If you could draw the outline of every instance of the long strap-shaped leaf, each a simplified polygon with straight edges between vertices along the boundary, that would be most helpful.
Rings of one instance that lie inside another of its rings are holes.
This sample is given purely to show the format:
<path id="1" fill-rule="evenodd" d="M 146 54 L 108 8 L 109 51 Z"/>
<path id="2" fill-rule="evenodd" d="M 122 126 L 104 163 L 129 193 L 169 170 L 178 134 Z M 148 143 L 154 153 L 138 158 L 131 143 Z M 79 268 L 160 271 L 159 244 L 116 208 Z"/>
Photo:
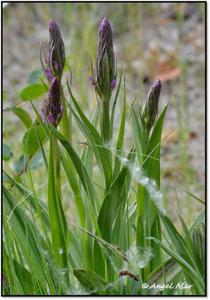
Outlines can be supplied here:
<path id="1" fill-rule="evenodd" d="M 112 238 L 112 227 L 115 220 L 116 214 L 118 210 L 118 205 L 120 204 L 121 198 L 121 193 L 123 189 L 124 182 L 128 171 L 126 167 L 125 166 L 119 175 L 110 188 L 110 189 L 105 197 L 99 215 L 98 222 L 101 232 L 102 236 L 106 241 L 111 242 Z"/>
<path id="2" fill-rule="evenodd" d="M 161 219 L 164 223 L 165 227 L 172 242 L 173 247 L 174 247 L 179 255 L 184 259 L 198 272 L 195 259 L 191 250 L 192 245 L 191 245 L 188 240 L 188 245 L 185 241 L 184 238 L 180 235 L 171 221 L 167 216 L 161 216 Z"/>
<path id="3" fill-rule="evenodd" d="M 76 277 L 80 282 L 91 294 L 95 294 L 97 290 L 97 294 L 104 294 L 106 289 L 106 283 L 102 277 L 98 274 L 94 272 L 86 270 L 80 269 L 74 269 L 73 272 Z"/>
<path id="4" fill-rule="evenodd" d="M 23 255 L 26 260 L 26 262 L 31 271 L 40 282 L 43 283 L 47 282 L 51 293 L 55 293 L 55 288 L 50 275 L 49 277 L 49 270 L 44 260 L 42 253 L 42 249 L 49 250 L 48 246 L 44 240 L 41 235 L 37 236 L 37 231 L 34 225 L 27 215 L 26 215 L 21 207 L 16 207 L 14 211 L 15 201 L 12 196 L 10 192 L 3 185 L 4 206 L 5 212 L 4 219 L 6 216 L 10 216 L 9 220 L 7 221 L 9 224 L 13 234 L 17 240 Z"/>
<path id="5" fill-rule="evenodd" d="M 131 113 L 132 118 L 133 132 L 137 153 L 138 158 L 140 166 L 143 170 L 147 179 L 151 179 L 155 181 L 158 190 L 159 189 L 160 183 L 160 146 L 162 129 L 167 106 L 166 106 L 159 116 L 157 120 L 154 125 L 152 133 L 150 137 L 148 137 L 144 127 L 140 115 L 139 118 L 133 109 Z M 153 236 L 160 240 L 161 240 L 161 233 L 159 216 L 159 212 L 156 206 L 152 200 L 151 196 L 148 192 L 146 187 L 141 184 L 138 185 L 137 200 L 137 243 L 139 246 L 145 244 L 151 246 L 155 249 L 156 255 L 155 259 L 152 259 L 149 266 L 144 271 L 145 276 L 156 267 L 158 266 L 161 260 L 160 253 L 160 247 L 152 241 L 146 241 L 145 238 L 147 236 Z"/>
<path id="6" fill-rule="evenodd" d="M 66 150 L 72 161 L 81 181 L 86 192 L 89 197 L 90 201 L 90 208 L 94 224 L 95 224 L 96 228 L 98 228 L 97 224 L 97 220 L 98 210 L 97 203 L 99 203 L 94 187 L 83 164 L 81 160 L 71 145 L 65 138 L 62 134 L 57 131 L 52 125 L 49 125 L 53 133 L 59 140 Z"/>
<path id="7" fill-rule="evenodd" d="M 110 156 L 110 151 L 105 147 L 104 146 L 101 138 L 99 134 L 95 128 L 89 121 L 83 113 L 78 104 L 74 96 L 73 95 L 69 85 L 67 81 L 67 84 L 69 92 L 69 93 L 76 109 L 79 115 L 79 118 L 72 108 L 72 112 L 78 123 L 81 129 L 85 135 L 88 141 L 91 145 L 94 151 L 97 161 L 102 168 L 104 173 L 107 189 L 109 186 L 111 181 L 112 171 L 111 163 Z"/>
<path id="8" fill-rule="evenodd" d="M 158 185 L 159 187 L 160 177 L 160 147 L 162 131 L 163 124 L 167 108 L 167 106 L 166 106 L 161 113 L 156 122 L 150 138 L 146 152 L 146 157 L 143 161 L 142 163 L 142 167 L 146 170 L 147 174 L 149 177 L 154 179 Z"/>
<path id="9" fill-rule="evenodd" d="M 57 189 L 57 184 L 55 178 L 55 169 L 54 160 L 56 160 L 54 151 L 53 143 L 55 143 L 55 136 L 51 135 L 50 140 L 50 154 L 49 159 L 48 182 L 48 204 L 50 221 L 52 241 L 52 245 L 55 259 L 58 265 L 59 266 L 68 270 L 67 251 L 67 242 L 68 238 L 67 225 L 64 212 L 62 206 L 61 200 L 59 196 L 59 193 Z"/>
<path id="10" fill-rule="evenodd" d="M 123 219 L 124 213 L 126 206 L 126 201 L 125 203 L 127 193 L 126 192 L 124 188 L 124 185 L 126 177 L 128 173 L 128 167 L 124 166 L 116 179 L 113 183 L 105 196 L 99 215 L 98 222 L 101 232 L 102 236 L 106 241 L 110 242 L 114 241 L 119 240 L 120 236 L 118 238 L 114 236 L 112 236 L 112 233 L 115 232 L 114 228 L 119 223 L 115 221 L 119 218 Z M 128 156 L 129 161 L 133 156 L 133 151 L 132 149 Z"/>
<path id="11" fill-rule="evenodd" d="M 115 162 L 113 178 L 116 178 L 119 172 L 121 163 L 120 162 L 119 156 L 121 156 L 121 152 L 123 145 L 124 137 L 126 113 L 126 89 L 124 85 L 123 101 L 122 108 L 120 125 L 118 135 L 116 150 L 116 154 L 117 154 L 115 158 Z M 120 76 L 120 80 L 121 82 L 121 78 Z M 119 84 L 120 86 L 120 83 Z"/>
<path id="12" fill-rule="evenodd" d="M 21 203 L 17 203 L 16 206 L 20 205 L 25 202 L 30 203 L 30 205 L 36 212 L 40 214 L 40 217 L 46 226 L 49 227 L 49 221 L 47 211 L 47 207 L 46 203 L 41 200 L 42 199 L 37 199 L 38 201 L 31 195 L 34 195 L 21 184 L 15 180 L 11 177 L 9 175 L 6 171 L 3 170 L 4 173 L 11 182 L 19 191 L 23 197 L 23 199 L 19 202 Z"/>
<path id="13" fill-rule="evenodd" d="M 204 295 L 205 293 L 205 285 L 203 280 L 199 273 L 184 259 L 174 251 L 165 246 L 164 244 L 155 238 L 148 238 L 151 239 L 156 243 L 167 253 L 179 263 L 183 269 L 187 273 L 190 278 L 192 283 L 194 283 L 194 285 L 196 289 L 199 293 L 199 295 Z"/>

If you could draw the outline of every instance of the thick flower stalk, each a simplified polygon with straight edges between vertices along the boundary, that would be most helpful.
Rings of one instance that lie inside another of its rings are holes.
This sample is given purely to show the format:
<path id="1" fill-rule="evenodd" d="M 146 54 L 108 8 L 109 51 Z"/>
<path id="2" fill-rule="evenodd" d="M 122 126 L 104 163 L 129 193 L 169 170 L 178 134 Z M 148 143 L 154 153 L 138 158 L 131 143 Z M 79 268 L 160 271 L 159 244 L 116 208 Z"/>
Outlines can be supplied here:
<path id="1" fill-rule="evenodd" d="M 92 82 L 95 86 L 96 92 L 101 100 L 99 101 L 100 107 L 100 111 L 101 135 L 104 142 L 110 141 L 111 135 L 111 128 L 109 107 L 110 103 L 111 94 L 116 84 L 117 71 L 116 70 L 116 63 L 115 56 L 113 48 L 113 39 L 112 30 L 111 26 L 107 17 L 104 17 L 100 25 L 99 32 L 99 37 L 97 53 L 96 62 L 95 73 L 95 79 L 90 78 Z"/>
<path id="2" fill-rule="evenodd" d="M 104 17 L 101 23 L 99 31 L 99 40 L 97 53 L 96 66 L 96 90 L 100 98 L 104 98 L 105 101 L 109 101 L 113 88 L 115 87 L 117 74 L 116 69 L 116 63 L 115 56 L 113 48 L 113 39 L 112 30 L 111 26 L 107 17 Z"/>
<path id="3" fill-rule="evenodd" d="M 147 101 L 145 105 L 143 113 L 143 117 L 147 131 L 150 132 L 151 129 L 154 124 L 156 118 L 158 113 L 158 106 L 161 89 L 161 82 L 160 80 L 156 80 L 153 84 L 151 88 L 148 96 Z"/>
<path id="4" fill-rule="evenodd" d="M 44 102 L 44 104 L 42 109 L 42 113 L 43 121 L 46 122 L 46 121 L 50 123 L 54 126 L 57 127 L 61 119 L 62 113 L 63 112 L 60 95 L 60 84 L 57 78 L 55 77 L 54 77 L 51 83 L 48 93 L 47 97 Z"/>

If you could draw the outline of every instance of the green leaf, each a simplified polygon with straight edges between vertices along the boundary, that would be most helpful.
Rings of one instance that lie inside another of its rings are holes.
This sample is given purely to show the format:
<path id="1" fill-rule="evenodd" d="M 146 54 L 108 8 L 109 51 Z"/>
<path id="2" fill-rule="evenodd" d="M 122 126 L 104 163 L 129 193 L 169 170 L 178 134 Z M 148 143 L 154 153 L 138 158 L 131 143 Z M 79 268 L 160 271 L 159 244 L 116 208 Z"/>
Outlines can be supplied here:
<path id="1" fill-rule="evenodd" d="M 46 203 L 44 202 L 40 199 L 36 202 L 35 198 L 32 195 L 31 191 L 28 190 L 21 184 L 16 180 L 15 180 L 11 177 L 4 171 L 3 172 L 3 176 L 6 176 L 7 180 L 7 181 L 11 181 L 11 182 L 17 189 L 20 193 L 22 196 L 24 200 L 25 198 L 26 203 L 30 204 L 30 208 L 32 208 L 33 209 L 35 213 L 39 213 L 41 215 L 42 221 L 43 222 L 44 222 L 48 229 L 49 227 L 49 219 L 47 207 Z"/>
<path id="2" fill-rule="evenodd" d="M 75 112 L 71 107 L 69 103 L 67 102 L 70 107 L 75 118 L 81 130 L 84 134 L 87 139 L 88 142 L 91 146 L 94 152 L 96 158 L 99 165 L 102 169 L 104 173 L 106 183 L 106 187 L 108 188 L 110 184 L 112 173 L 112 169 L 110 157 L 110 150 L 106 148 L 103 144 L 101 137 L 95 127 L 91 124 L 82 111 L 75 98 L 73 95 L 69 85 L 67 81 L 67 85 L 69 93 L 76 109 L 78 113 L 78 116 Z"/>
<path id="3" fill-rule="evenodd" d="M 146 152 L 147 139 L 143 125 L 141 121 L 140 116 L 138 117 L 137 113 L 136 113 L 134 108 L 132 105 L 131 112 L 131 118 L 132 124 L 133 138 L 136 148 L 137 157 L 140 165 L 141 165 L 144 158 L 145 150 Z"/>
<path id="4" fill-rule="evenodd" d="M 101 245 L 105 248 L 104 249 L 110 250 L 113 254 L 117 255 L 122 261 L 124 260 L 128 261 L 128 260 L 124 253 L 121 252 L 118 247 L 115 246 L 101 238 L 97 235 L 93 233 L 88 230 L 77 225 L 78 224 L 71 223 L 72 225 L 82 231 L 86 234 L 87 234 Z"/>
<path id="5" fill-rule="evenodd" d="M 94 261 L 94 271 L 101 274 L 104 278 L 104 272 L 105 264 L 107 260 L 107 257 L 109 260 L 110 254 L 111 252 L 112 254 L 112 258 L 114 257 L 113 255 L 119 260 L 119 258 L 121 262 L 125 261 L 129 261 L 128 260 L 125 254 L 119 250 L 119 248 L 112 244 L 101 238 L 97 235 L 84 228 L 81 227 L 73 223 L 71 223 L 73 226 L 81 230 L 95 241 L 94 248 L 94 256 L 95 254 Z"/>
<path id="6" fill-rule="evenodd" d="M 122 69 L 121 69 L 119 81 L 116 93 L 114 99 L 111 112 L 111 136 L 113 135 L 114 119 L 115 114 L 115 110 L 118 98 L 121 85 L 122 75 Z"/>
<path id="7" fill-rule="evenodd" d="M 36 278 L 44 287 L 47 282 L 51 291 L 55 291 L 54 289 L 54 285 L 49 274 L 49 270 L 45 260 L 43 257 L 43 249 L 49 251 L 48 246 L 43 237 L 37 230 L 34 223 L 20 206 L 16 202 L 13 197 L 11 193 L 3 185 L 4 216 L 4 220 L 10 226 L 12 235 L 17 241 L 20 248 L 23 256 L 25 259 L 30 270 Z"/>
<path id="8" fill-rule="evenodd" d="M 3 143 L 3 160 L 6 161 L 10 160 L 13 156 L 13 154 L 10 148 L 7 144 Z"/>
<path id="9" fill-rule="evenodd" d="M 205 201 L 204 201 L 198 197 L 194 194 L 183 189 L 182 187 L 178 186 L 177 187 L 185 193 L 187 194 L 198 201 L 204 205 L 205 205 Z"/>
<path id="10" fill-rule="evenodd" d="M 163 221 L 174 248 L 175 248 L 181 257 L 186 260 L 189 264 L 193 266 L 193 268 L 197 269 L 197 267 L 190 251 L 190 248 L 188 244 L 187 245 L 184 239 L 178 232 L 173 224 L 170 219 L 166 216 L 161 215 L 161 220 Z"/>
<path id="11" fill-rule="evenodd" d="M 73 272 L 76 277 L 84 287 L 88 289 L 89 291 L 93 291 L 97 289 L 97 293 L 99 293 L 105 290 L 106 283 L 100 275 L 96 273 L 90 271 L 79 269 L 74 269 Z"/>
<path id="12" fill-rule="evenodd" d="M 23 101 L 28 101 L 32 100 L 37 99 L 44 95 L 47 91 L 46 87 L 42 84 L 35 83 L 30 85 L 29 85 L 22 90 L 20 94 L 21 97 Z"/>
<path id="13" fill-rule="evenodd" d="M 13 258 L 17 259 L 17 258 L 14 252 L 14 236 L 9 229 L 9 227 L 4 217 L 3 222 L 4 225 L 3 230 L 4 234 L 3 253 L 3 280 L 4 286 L 8 287 L 7 288 L 7 294 L 11 295 L 20 294 L 24 294 L 24 290 L 19 279 L 16 275 L 14 264 L 14 260 Z"/>
<path id="14" fill-rule="evenodd" d="M 206 213 L 205 208 L 203 208 L 199 213 L 199 214 L 196 219 L 192 225 L 190 229 L 190 232 L 192 232 L 193 228 L 196 226 L 200 226 L 201 224 L 205 225 L 205 220 L 206 218 L 205 211 Z"/>
<path id="15" fill-rule="evenodd" d="M 185 236 L 184 237 L 186 243 L 188 248 L 192 255 L 193 256 L 195 255 L 195 251 L 192 240 L 190 236 L 190 233 L 185 222 L 184 221 L 184 220 L 180 214 L 179 215 L 179 216 L 182 226 Z M 196 257 L 193 258 L 196 259 Z"/>
<path id="16" fill-rule="evenodd" d="M 72 268 L 75 268 L 80 265 L 82 260 L 84 260 L 84 254 L 83 250 L 81 246 L 81 234 L 76 231 L 72 226 L 69 226 L 70 236 L 70 242 L 71 240 L 69 251 L 69 261 L 71 265 Z"/>
<path id="17" fill-rule="evenodd" d="M 91 145 L 85 145 L 83 152 L 82 150 L 81 160 L 83 161 L 88 173 L 90 177 L 91 178 L 93 174 L 93 167 L 94 165 L 93 161 L 94 157 L 94 153 L 92 149 L 93 148 L 89 146 Z M 98 125 L 100 115 L 98 114 L 100 113 L 99 109 L 99 105 L 97 105 L 96 109 L 93 116 L 92 122 L 91 122 L 94 127 L 97 128 L 97 123 Z"/>
<path id="18" fill-rule="evenodd" d="M 148 146 L 146 152 L 147 157 L 143 159 L 142 166 L 146 171 L 147 175 L 155 180 L 159 188 L 160 182 L 160 147 L 161 139 L 163 124 L 167 108 L 167 106 L 166 106 L 161 113 L 158 118 L 154 126 L 152 133 L 150 137 Z"/>
<path id="19" fill-rule="evenodd" d="M 126 90 L 124 85 L 123 105 L 122 107 L 121 118 L 120 127 L 119 129 L 117 142 L 116 153 L 117 154 L 115 159 L 114 174 L 113 176 L 115 179 L 118 174 L 120 169 L 120 160 L 118 156 L 118 155 L 121 156 L 121 150 L 123 146 L 124 137 L 126 113 Z M 120 79 L 121 81 L 121 78 Z"/>
<path id="20" fill-rule="evenodd" d="M 50 154 L 49 158 L 48 179 L 48 203 L 50 222 L 52 241 L 53 252 L 57 265 L 68 270 L 67 250 L 68 242 L 67 244 L 69 232 L 67 230 L 67 224 L 60 197 L 59 196 L 58 188 L 56 180 L 55 168 L 56 158 L 55 147 L 57 146 L 55 136 L 51 136 L 50 141 Z M 66 272 L 67 278 L 68 276 Z"/>
<path id="21" fill-rule="evenodd" d="M 11 108 L 7 108 L 6 111 L 10 111 L 14 113 L 22 122 L 25 126 L 26 128 L 30 128 L 30 127 L 32 124 L 32 120 L 30 116 L 27 111 L 22 108 L 18 107 L 9 107 Z"/>
<path id="22" fill-rule="evenodd" d="M 158 190 L 160 186 L 160 146 L 162 129 L 167 106 L 166 106 L 159 116 L 155 124 L 154 125 L 152 133 L 150 137 L 145 133 L 145 129 L 141 120 L 141 117 L 138 119 L 136 114 L 134 113 L 133 117 L 134 121 L 134 135 L 136 131 L 138 139 L 134 136 L 140 167 L 143 168 L 143 171 L 146 177 L 151 180 L 155 180 L 157 188 Z M 160 212 L 152 199 L 145 186 L 138 184 L 137 201 L 137 244 L 140 246 L 145 240 L 145 236 L 151 236 L 155 237 L 161 241 L 161 233 L 159 216 Z M 152 242 L 148 245 L 155 249 L 156 255 L 150 262 L 150 270 L 144 270 L 144 273 L 149 272 L 158 266 L 161 262 L 161 258 L 160 247 Z"/>
<path id="23" fill-rule="evenodd" d="M 126 217 L 124 216 L 126 208 L 126 200 L 129 193 L 129 180 L 126 180 L 129 174 L 128 167 L 124 166 L 106 194 L 104 199 L 99 213 L 98 222 L 102 237 L 108 242 L 112 242 L 118 245 L 124 249 L 126 246 L 126 240 L 125 235 L 126 233 L 124 229 L 124 224 L 122 224 L 122 220 Z M 128 160 L 133 161 L 134 157 L 133 149 L 132 148 L 128 156 Z"/>
<path id="24" fill-rule="evenodd" d="M 25 295 L 33 295 L 35 294 L 35 290 L 33 280 L 32 274 L 27 269 L 17 262 L 18 261 L 13 260 L 14 267 L 16 274 L 16 275 L 19 279 L 23 288 Z"/>
<path id="25" fill-rule="evenodd" d="M 24 149 L 24 153 L 29 157 L 33 156 L 40 148 L 39 140 L 40 138 L 40 142 L 43 143 L 45 143 L 48 137 L 42 125 L 43 124 L 37 124 L 37 122 L 35 122 L 29 129 L 25 134 L 23 139 Z M 37 133 L 39 137 L 39 138 L 38 140 Z"/>
<path id="26" fill-rule="evenodd" d="M 88 196 L 90 213 L 92 214 L 92 219 L 95 224 L 95 225 L 97 229 L 97 223 L 98 207 L 99 201 L 92 182 L 89 177 L 86 169 L 83 163 L 71 145 L 65 138 L 62 134 L 57 131 L 50 123 L 49 126 L 53 133 L 59 140 L 66 150 L 72 161 L 85 190 Z"/>
<path id="27" fill-rule="evenodd" d="M 173 283 L 173 278 L 180 272 L 181 268 L 179 264 L 172 258 L 171 258 L 167 260 L 167 261 L 163 263 L 158 267 L 151 273 L 150 273 L 148 278 L 147 280 L 149 285 L 155 284 L 156 286 L 161 285 L 163 284 L 165 279 L 167 280 L 166 283 L 169 283 L 171 280 Z M 156 288 L 148 290 L 150 296 L 151 295 L 155 295 L 159 293 L 160 292 L 160 288 L 158 287 L 155 289 Z"/>
<path id="28" fill-rule="evenodd" d="M 114 223 L 116 215 L 117 212 L 121 201 L 122 201 L 121 196 L 125 179 L 128 171 L 127 168 L 124 167 L 114 182 L 111 186 L 109 191 L 107 193 L 103 202 L 99 215 L 98 222 L 102 236 L 106 241 L 111 242 L 112 240 L 112 227 Z"/>
<path id="29" fill-rule="evenodd" d="M 81 191 L 81 187 L 79 186 L 77 178 L 77 174 L 73 163 L 70 157 L 65 157 L 65 155 L 61 152 L 60 154 L 61 162 L 63 166 L 65 172 L 71 187 L 74 193 L 75 199 L 75 203 L 79 216 L 81 225 L 84 226 L 86 222 L 85 208 Z"/>
<path id="30" fill-rule="evenodd" d="M 203 280 L 201 277 L 199 272 L 196 272 L 192 266 L 181 256 L 176 253 L 172 250 L 167 247 L 161 242 L 155 238 L 150 237 L 152 238 L 147 238 L 147 239 L 151 239 L 156 243 L 168 254 L 178 262 L 186 273 L 190 277 L 191 281 L 190 282 L 194 283 L 195 288 L 199 291 L 199 295 L 204 295 L 205 291 L 205 285 Z"/>

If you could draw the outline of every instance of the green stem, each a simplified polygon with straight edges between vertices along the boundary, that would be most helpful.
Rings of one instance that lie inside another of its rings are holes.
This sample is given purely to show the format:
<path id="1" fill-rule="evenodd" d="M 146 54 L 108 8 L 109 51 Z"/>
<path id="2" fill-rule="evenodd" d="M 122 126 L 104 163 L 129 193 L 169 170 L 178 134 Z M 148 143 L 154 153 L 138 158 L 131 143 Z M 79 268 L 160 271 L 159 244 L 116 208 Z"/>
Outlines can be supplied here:
<path id="1" fill-rule="evenodd" d="M 101 103 L 101 134 L 105 148 L 107 146 L 106 143 L 107 145 L 110 141 L 111 137 L 111 126 L 109 110 L 109 105 L 110 101 L 108 100 L 103 97 L 103 98 L 100 99 Z M 111 183 L 112 178 L 112 174 L 111 173 L 109 178 L 106 178 L 106 186 L 105 191 L 108 191 L 109 188 Z M 107 162 L 108 160 L 110 164 L 112 167 L 112 155 L 111 151 L 107 151 Z"/>
<path id="2" fill-rule="evenodd" d="M 67 224 L 61 201 L 61 190 L 60 167 L 60 163 L 58 143 L 57 138 L 51 132 L 50 141 L 50 155 L 49 159 L 48 180 L 48 204 L 50 220 L 51 231 L 52 239 L 52 244 L 55 260 L 58 266 L 66 270 L 65 275 L 66 283 L 69 283 L 68 266 L 67 250 L 67 246 L 69 243 L 69 235 L 67 227 Z M 62 287 L 60 285 L 59 289 Z"/>
<path id="3" fill-rule="evenodd" d="M 109 101 L 107 101 L 103 99 L 101 99 L 102 103 L 101 108 L 101 134 L 104 142 L 105 142 L 109 141 L 110 137 L 110 125 L 109 108 Z"/>
<path id="4" fill-rule="evenodd" d="M 54 169 L 56 181 L 56 186 L 59 197 L 61 200 L 61 177 L 60 175 L 61 169 L 59 155 L 58 143 L 57 139 L 53 134 L 52 137 L 52 144 L 54 159 Z"/>
<path id="5" fill-rule="evenodd" d="M 71 112 L 69 112 L 69 117 L 68 115 L 66 103 L 66 99 L 62 88 L 61 91 L 61 101 L 63 109 L 63 115 L 60 123 L 61 125 L 61 129 L 63 134 L 67 140 L 67 141 L 71 142 Z"/>

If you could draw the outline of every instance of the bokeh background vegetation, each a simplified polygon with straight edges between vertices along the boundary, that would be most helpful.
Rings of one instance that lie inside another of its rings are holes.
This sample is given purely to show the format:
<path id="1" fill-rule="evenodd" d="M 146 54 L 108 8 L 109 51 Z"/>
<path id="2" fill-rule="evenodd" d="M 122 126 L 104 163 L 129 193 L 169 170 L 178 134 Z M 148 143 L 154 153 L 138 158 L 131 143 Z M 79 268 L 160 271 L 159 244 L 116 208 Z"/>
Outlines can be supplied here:
<path id="1" fill-rule="evenodd" d="M 201 208 L 201 204 L 184 191 L 192 193 L 201 199 L 205 199 L 205 3 L 11 3 L 3 8 L 3 108 L 16 105 L 25 108 L 33 115 L 30 104 L 21 102 L 19 94 L 22 88 L 26 86 L 30 73 L 40 68 L 39 53 L 40 42 L 48 39 L 48 19 L 54 19 L 59 24 L 65 44 L 67 60 L 71 67 L 73 88 L 80 100 L 80 105 L 85 109 L 88 116 L 94 111 L 96 100 L 93 89 L 88 79 L 91 73 L 90 68 L 90 57 L 94 62 L 97 45 L 98 26 L 105 15 L 109 17 L 113 29 L 114 39 L 114 47 L 118 64 L 118 72 L 123 66 L 128 94 L 127 100 L 130 104 L 134 101 L 142 101 L 146 96 L 152 81 L 158 78 L 162 80 L 162 90 L 160 104 L 161 109 L 167 102 L 169 106 L 164 130 L 161 157 L 161 174 L 162 178 L 161 187 L 164 197 L 165 206 L 169 214 L 176 220 L 177 199 L 179 199 L 182 213 L 186 221 L 190 224 Z M 10 112 L 5 112 L 3 117 L 3 141 L 11 147 L 13 156 L 4 166 L 14 174 L 21 151 L 24 128 L 18 119 Z M 33 172 L 37 179 L 37 187 L 40 186 L 39 193 L 42 194 L 42 186 L 47 182 L 47 175 L 43 173 L 42 162 Z M 76 125 L 73 134 L 73 143 L 78 147 L 83 147 L 78 143 L 84 140 Z M 129 124 L 126 128 L 127 149 L 128 149 L 131 135 Z M 69 197 L 66 197 L 66 208 L 70 208 Z M 40 98 L 35 104 L 39 108 L 42 102 Z"/>

